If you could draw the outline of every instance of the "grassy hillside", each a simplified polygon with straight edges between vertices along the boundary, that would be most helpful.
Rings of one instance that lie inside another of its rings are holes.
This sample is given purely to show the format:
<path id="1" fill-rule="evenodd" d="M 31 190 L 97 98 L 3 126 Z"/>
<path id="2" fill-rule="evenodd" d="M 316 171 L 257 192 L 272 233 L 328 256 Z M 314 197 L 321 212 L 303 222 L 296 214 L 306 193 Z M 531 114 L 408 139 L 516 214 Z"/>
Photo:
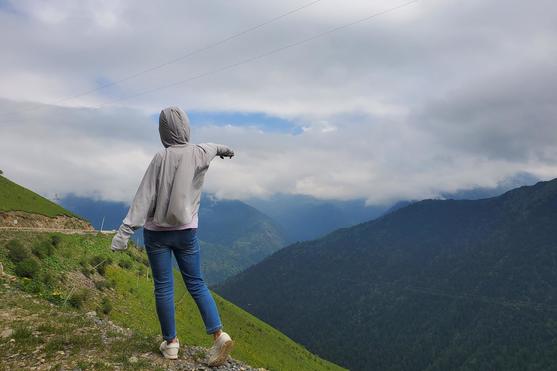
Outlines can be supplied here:
<path id="1" fill-rule="evenodd" d="M 96 235 L 33 234 L 25 232 L 11 232 L 0 234 L 0 260 L 8 272 L 31 278 L 19 278 L 18 285 L 22 290 L 33 293 L 55 304 L 54 308 L 72 306 L 78 311 L 83 312 L 94 310 L 100 313 L 106 312 L 106 317 L 121 326 L 130 328 L 139 336 L 158 336 L 160 330 L 155 311 L 152 280 L 146 276 L 149 270 L 145 253 L 134 248 L 124 252 L 112 252 L 109 248 L 110 236 Z M 273 370 L 340 370 L 341 368 L 310 353 L 281 333 L 215 294 L 225 329 L 237 340 L 232 356 L 255 367 L 263 367 Z M 206 335 L 200 316 L 192 299 L 186 294 L 181 278 L 176 273 L 176 310 L 178 335 L 182 344 L 210 346 L 211 338 Z M 19 260 L 27 263 L 13 263 Z"/>
<path id="2" fill-rule="evenodd" d="M 0 176 L 0 211 L 22 211 L 52 217 L 60 215 L 64 215 L 74 217 L 79 217 L 53 202 L 5 178 L 4 176 Z"/>

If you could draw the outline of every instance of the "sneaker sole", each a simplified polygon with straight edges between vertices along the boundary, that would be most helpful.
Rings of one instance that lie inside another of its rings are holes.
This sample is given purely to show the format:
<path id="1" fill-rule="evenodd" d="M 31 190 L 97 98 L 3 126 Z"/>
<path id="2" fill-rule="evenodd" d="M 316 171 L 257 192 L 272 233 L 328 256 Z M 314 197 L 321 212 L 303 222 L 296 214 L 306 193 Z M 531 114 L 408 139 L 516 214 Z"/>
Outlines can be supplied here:
<path id="1" fill-rule="evenodd" d="M 174 355 L 168 355 L 161 351 L 162 354 L 165 359 L 175 360 L 178 359 L 178 355 L 172 356 Z"/>
<path id="2" fill-rule="evenodd" d="M 232 349 L 234 344 L 234 340 L 229 340 L 224 343 L 219 354 L 217 358 L 214 362 L 208 364 L 212 367 L 216 366 L 220 366 L 225 363 Z"/>
<path id="3" fill-rule="evenodd" d="M 165 359 L 175 360 L 178 359 L 178 354 L 174 355 L 170 355 L 166 354 L 165 353 L 162 349 L 159 348 L 160 351 L 162 355 Z"/>

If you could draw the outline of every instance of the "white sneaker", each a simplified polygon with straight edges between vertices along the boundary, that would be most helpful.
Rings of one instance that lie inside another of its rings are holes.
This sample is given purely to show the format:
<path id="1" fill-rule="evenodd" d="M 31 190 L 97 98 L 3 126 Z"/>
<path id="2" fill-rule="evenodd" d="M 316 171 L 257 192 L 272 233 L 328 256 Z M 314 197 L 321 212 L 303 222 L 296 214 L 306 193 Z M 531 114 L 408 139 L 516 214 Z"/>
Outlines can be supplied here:
<path id="1" fill-rule="evenodd" d="M 177 359 L 178 357 L 179 345 L 178 339 L 176 342 L 171 343 L 167 343 L 165 339 L 161 344 L 159 348 L 163 356 L 167 359 Z"/>
<path id="2" fill-rule="evenodd" d="M 227 361 L 228 356 L 231 351 L 233 346 L 233 342 L 229 335 L 225 332 L 221 332 L 219 336 L 215 341 L 213 346 L 210 349 L 208 353 L 208 365 L 212 367 L 215 366 L 219 366 L 223 364 Z"/>

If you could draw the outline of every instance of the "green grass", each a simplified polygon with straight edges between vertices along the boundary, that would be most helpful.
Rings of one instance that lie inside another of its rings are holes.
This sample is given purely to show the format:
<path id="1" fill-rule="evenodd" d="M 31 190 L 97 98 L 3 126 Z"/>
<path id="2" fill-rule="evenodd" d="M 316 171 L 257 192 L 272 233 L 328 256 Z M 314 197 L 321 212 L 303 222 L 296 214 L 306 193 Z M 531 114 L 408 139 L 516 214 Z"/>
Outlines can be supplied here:
<path id="1" fill-rule="evenodd" d="M 145 253 L 133 247 L 124 252 L 112 252 L 109 247 L 111 237 L 103 235 L 67 235 L 56 234 L 61 237 L 51 256 L 46 256 L 40 261 L 41 267 L 40 278 L 46 271 L 56 278 L 54 282 L 61 282 L 54 287 L 49 286 L 37 279 L 20 279 L 22 288 L 61 306 L 74 284 L 73 276 L 67 272 L 94 271 L 90 276 L 94 281 L 105 280 L 115 289 L 102 289 L 89 288 L 79 310 L 84 311 L 96 310 L 99 315 L 103 315 L 103 303 L 109 300 L 112 307 L 107 317 L 122 326 L 131 328 L 139 336 L 152 337 L 160 334 L 160 328 L 156 315 L 152 279 L 145 276 L 150 270 L 146 265 Z M 272 370 L 341 370 L 341 368 L 312 354 L 280 332 L 241 309 L 213 293 L 216 302 L 220 312 L 224 327 L 235 339 L 234 358 L 241 360 L 255 367 L 262 367 Z M 178 336 L 182 343 L 191 345 L 210 346 L 212 342 L 211 337 L 205 333 L 204 325 L 194 302 L 186 291 L 181 276 L 175 270 L 175 285 L 176 321 Z M 26 246 L 32 246 L 43 240 L 52 240 L 52 234 L 41 234 L 25 232 L 11 232 L 0 236 L 0 261 L 5 262 L 6 269 L 13 272 L 13 264 L 9 261 L 6 245 L 10 240 L 15 238 Z M 111 261 L 105 267 L 104 277 L 94 270 L 91 262 L 98 264 L 99 259 Z M 79 286 L 74 292 L 82 292 L 83 287 Z M 53 343 L 50 347 L 57 348 L 57 344 Z M 23 329 L 22 336 L 27 333 Z"/>
<path id="2" fill-rule="evenodd" d="M 61 215 L 63 215 L 80 218 L 80 217 L 72 213 L 53 202 L 17 184 L 9 180 L 5 176 L 0 176 L 0 211 L 21 211 L 31 213 L 39 214 L 50 217 Z"/>

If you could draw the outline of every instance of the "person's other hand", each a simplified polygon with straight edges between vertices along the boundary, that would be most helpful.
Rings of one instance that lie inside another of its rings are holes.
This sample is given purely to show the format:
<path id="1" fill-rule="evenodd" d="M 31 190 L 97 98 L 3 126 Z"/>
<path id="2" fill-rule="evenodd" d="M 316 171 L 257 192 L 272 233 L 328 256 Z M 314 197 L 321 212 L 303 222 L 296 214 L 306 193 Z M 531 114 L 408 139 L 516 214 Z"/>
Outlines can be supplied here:
<path id="1" fill-rule="evenodd" d="M 128 242 L 130 238 L 133 233 L 133 229 L 125 224 L 122 224 L 115 235 L 112 240 L 111 247 L 112 251 L 122 251 L 128 249 Z"/>
<path id="2" fill-rule="evenodd" d="M 121 234 L 117 233 L 113 238 L 112 240 L 111 247 L 112 251 L 122 251 L 127 249 L 128 245 L 128 239 L 121 235 Z"/>

